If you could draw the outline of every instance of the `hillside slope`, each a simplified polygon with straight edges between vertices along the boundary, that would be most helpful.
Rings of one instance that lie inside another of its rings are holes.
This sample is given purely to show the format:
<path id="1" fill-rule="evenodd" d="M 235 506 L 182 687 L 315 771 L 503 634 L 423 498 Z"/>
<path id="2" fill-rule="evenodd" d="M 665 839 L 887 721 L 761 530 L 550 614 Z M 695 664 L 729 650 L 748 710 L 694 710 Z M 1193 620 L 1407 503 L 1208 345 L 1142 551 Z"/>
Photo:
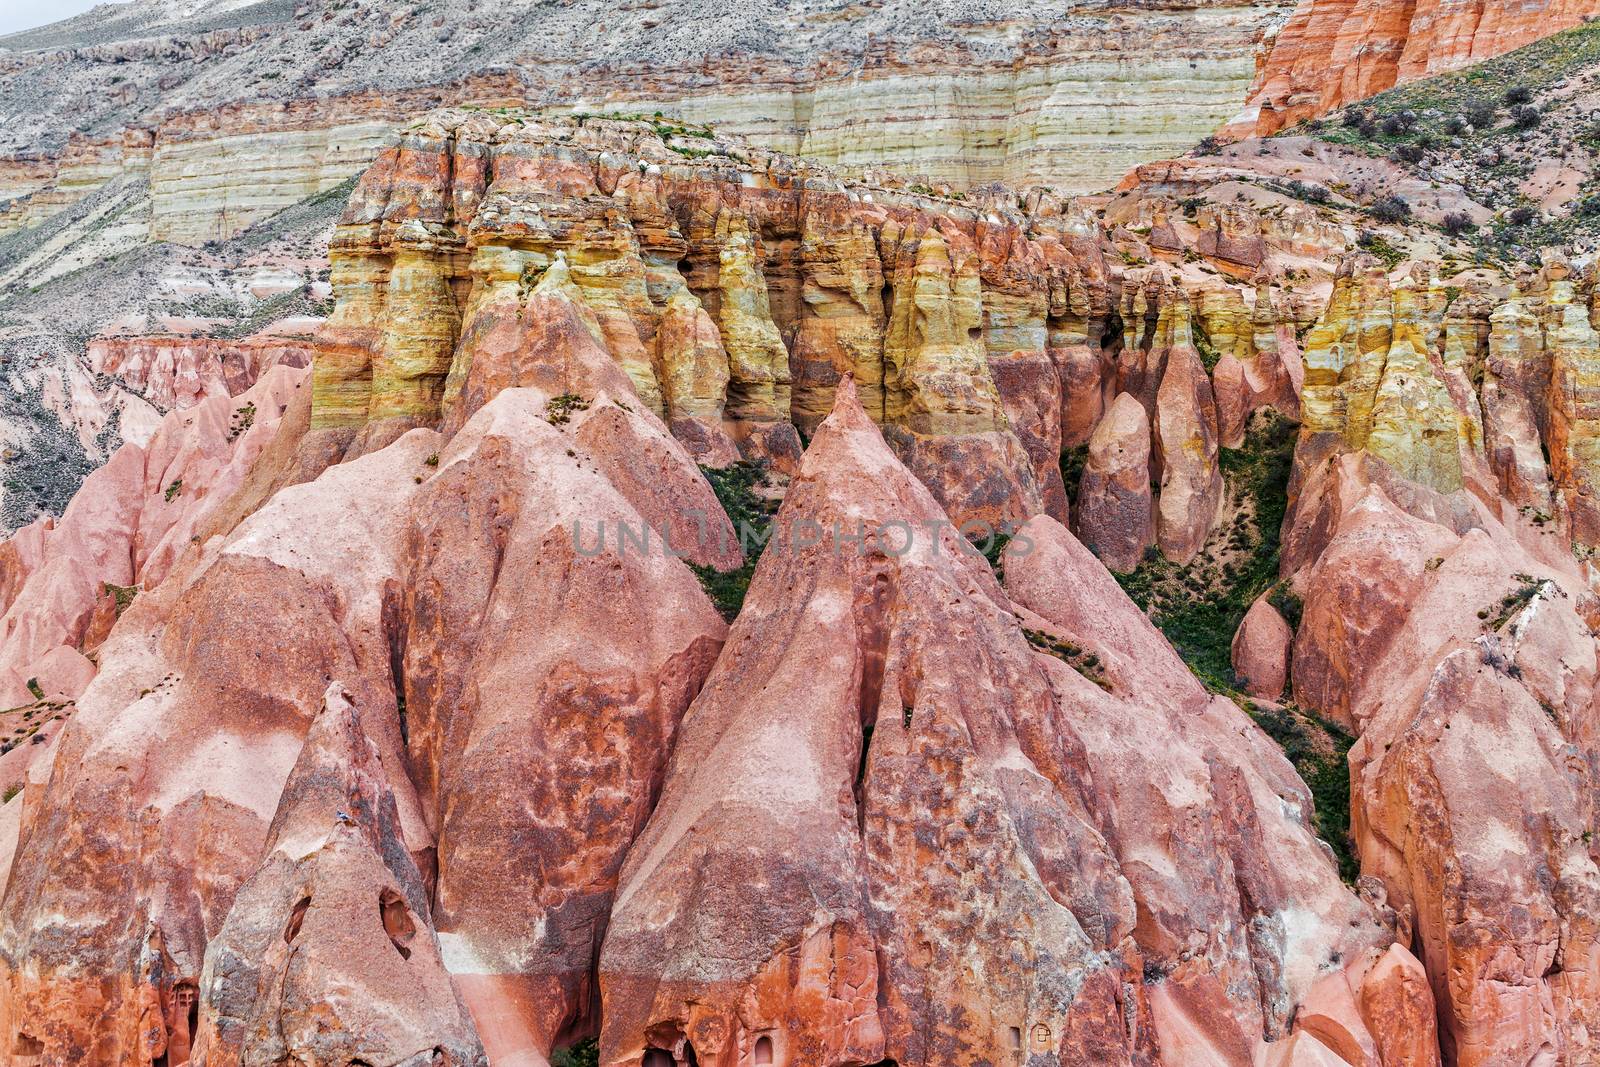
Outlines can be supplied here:
<path id="1" fill-rule="evenodd" d="M 1430 0 L 1401 4 L 1370 0 L 1302 0 L 1293 15 L 1275 35 L 1250 88 L 1245 108 L 1227 127 L 1233 136 L 1267 135 L 1395 86 L 1475 64 L 1600 15 L 1600 5 L 1593 0 Z"/>
<path id="2" fill-rule="evenodd" d="M 372 0 L 274 0 L 177 5 L 137 0 L 0 42 L 0 198 L 31 198 L 12 206 L 13 225 L 36 217 L 120 171 L 148 173 L 155 199 L 154 234 L 196 240 L 218 237 L 356 172 L 401 118 L 440 103 L 518 104 L 569 110 L 665 111 L 788 152 L 857 169 L 892 164 L 962 187 L 998 180 L 1081 191 L 1102 187 L 1135 162 L 1173 153 L 1227 116 L 1251 75 L 1254 42 L 1283 5 L 1242 0 L 1131 4 L 1118 0 L 1055 0 L 1042 6 L 1007 0 L 878 1 L 811 0 L 781 8 L 747 2 L 724 7 L 709 21 L 690 0 L 621 7 L 599 0 L 557 4 L 520 0 L 489 6 L 474 0 L 426 0 L 401 7 Z"/>

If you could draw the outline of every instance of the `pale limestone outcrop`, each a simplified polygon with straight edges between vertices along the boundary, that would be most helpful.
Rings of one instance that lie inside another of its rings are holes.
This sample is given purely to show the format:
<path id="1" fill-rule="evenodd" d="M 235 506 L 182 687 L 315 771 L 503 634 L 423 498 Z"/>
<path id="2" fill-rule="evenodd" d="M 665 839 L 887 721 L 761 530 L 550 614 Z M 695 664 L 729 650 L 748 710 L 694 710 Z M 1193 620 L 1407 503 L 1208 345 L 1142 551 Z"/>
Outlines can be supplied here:
<path id="1" fill-rule="evenodd" d="M 31 112 L 29 123 L 1 141 L 0 228 L 33 224 L 120 174 L 148 179 L 152 201 L 151 237 L 196 244 L 227 236 L 360 171 L 409 117 L 443 101 L 491 107 L 540 103 L 553 113 L 664 113 L 860 174 L 887 165 L 962 189 L 997 180 L 1085 193 L 1106 187 L 1132 165 L 1183 151 L 1234 112 L 1253 74 L 1256 39 L 1276 15 L 1274 6 L 1249 0 L 1097 6 L 1074 1 L 1046 13 L 1013 1 L 976 15 L 933 8 L 828 10 L 810 3 L 781 18 L 763 10 L 707 27 L 694 5 L 677 0 L 640 14 L 597 5 L 552 13 L 527 0 L 508 0 L 493 15 L 452 7 L 439 23 L 412 14 L 303 18 L 290 11 L 257 12 L 240 28 L 215 28 L 198 8 L 168 13 L 160 32 L 106 21 L 94 27 L 92 47 L 31 47 L 23 40 L 7 51 L 5 83 L 36 87 L 8 113 Z M 68 138 L 68 131 L 90 126 L 108 133 Z"/>

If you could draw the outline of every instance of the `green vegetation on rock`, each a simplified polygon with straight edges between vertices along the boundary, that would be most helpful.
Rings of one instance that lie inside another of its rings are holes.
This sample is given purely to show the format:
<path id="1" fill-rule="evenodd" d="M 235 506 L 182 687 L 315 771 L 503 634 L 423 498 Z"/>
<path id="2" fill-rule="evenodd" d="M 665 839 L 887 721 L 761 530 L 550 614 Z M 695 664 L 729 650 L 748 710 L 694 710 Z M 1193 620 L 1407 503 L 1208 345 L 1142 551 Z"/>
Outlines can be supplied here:
<path id="1" fill-rule="evenodd" d="M 1457 71 L 1402 85 L 1286 131 L 1282 135 L 1307 135 L 1374 156 L 1384 156 L 1437 187 L 1440 182 L 1456 182 L 1472 200 L 1498 213 L 1488 224 L 1480 226 L 1462 212 L 1447 214 L 1441 227 L 1447 235 L 1469 242 L 1483 260 L 1504 263 L 1533 254 L 1537 249 L 1600 236 L 1600 128 L 1590 117 L 1589 93 L 1571 91 L 1593 78 L 1600 65 L 1600 22 L 1591 22 L 1545 38 L 1506 54 Z M 1575 195 L 1550 208 L 1530 200 L 1523 185 L 1542 161 L 1559 159 L 1577 167 L 1581 175 Z"/>
<path id="2" fill-rule="evenodd" d="M 1234 518 L 1214 531 L 1199 555 L 1185 568 L 1169 562 L 1152 549 L 1134 572 L 1116 576 L 1130 597 L 1147 612 L 1202 682 L 1216 693 L 1235 693 L 1230 642 L 1251 603 L 1278 582 L 1279 534 L 1287 504 L 1287 486 L 1297 433 L 1295 425 L 1271 410 L 1253 416 L 1242 448 L 1221 449 L 1218 456 Z"/>
<path id="3" fill-rule="evenodd" d="M 1349 839 L 1349 778 L 1346 758 L 1354 739 L 1336 725 L 1290 703 L 1273 709 L 1252 701 L 1238 690 L 1231 662 L 1231 641 L 1251 604 L 1264 593 L 1292 627 L 1299 627 L 1301 600 L 1279 581 L 1280 533 L 1287 507 L 1287 490 L 1298 427 L 1268 409 L 1253 415 L 1243 446 L 1218 453 L 1233 518 L 1213 532 L 1199 556 L 1186 568 L 1163 559 L 1153 548 L 1132 574 L 1115 575 L 1133 600 L 1144 608 L 1206 688 L 1232 699 L 1278 743 L 1311 792 L 1314 803 L 1314 831 L 1332 847 L 1343 879 L 1352 883 L 1359 869 Z"/>
<path id="4" fill-rule="evenodd" d="M 551 1058 L 551 1067 L 598 1067 L 599 1060 L 597 1039 L 588 1038 L 567 1048 L 555 1050 Z"/>
<path id="5" fill-rule="evenodd" d="M 740 567 L 729 571 L 718 571 L 714 567 L 690 564 L 709 597 L 727 620 L 732 621 L 741 609 L 755 568 L 770 535 L 772 520 L 778 508 L 777 503 L 758 492 L 768 482 L 765 464 L 740 461 L 726 468 L 701 468 L 733 526 L 734 534 L 745 550 L 745 561 Z"/>
<path id="6" fill-rule="evenodd" d="M 1352 885 L 1359 873 L 1359 864 L 1350 839 L 1350 780 L 1347 758 L 1355 739 L 1335 724 L 1293 704 L 1277 709 L 1250 708 L 1249 712 L 1258 725 L 1280 746 L 1313 795 L 1313 829 L 1334 851 L 1342 880 Z"/>

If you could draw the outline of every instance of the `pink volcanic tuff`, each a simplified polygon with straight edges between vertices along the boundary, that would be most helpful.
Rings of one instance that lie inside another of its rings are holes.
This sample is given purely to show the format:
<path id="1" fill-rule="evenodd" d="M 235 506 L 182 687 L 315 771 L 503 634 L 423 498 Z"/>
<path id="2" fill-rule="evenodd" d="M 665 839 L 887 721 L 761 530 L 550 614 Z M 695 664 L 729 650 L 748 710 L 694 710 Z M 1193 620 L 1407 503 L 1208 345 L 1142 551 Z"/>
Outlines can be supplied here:
<path id="1" fill-rule="evenodd" d="M 1289 658 L 1293 632 L 1276 608 L 1263 596 L 1252 603 L 1234 636 L 1231 646 L 1231 660 L 1234 673 L 1247 693 L 1266 700 L 1276 700 L 1282 695 L 1288 678 Z"/>
<path id="2" fill-rule="evenodd" d="M 660 801 L 628 855 L 601 958 L 603 1063 L 638 1066 L 651 1048 L 704 1063 L 736 1062 L 766 1037 L 786 1064 L 975 1064 L 1001 1061 L 1025 1040 L 1041 1052 L 1092 1048 L 1096 1063 L 1149 1064 L 1154 1050 L 1130 936 L 1135 919 L 1130 896 L 1081 798 L 1082 752 L 1072 734 L 1056 730 L 1050 689 L 987 566 L 947 526 L 934 536 L 920 529 L 904 555 L 833 542 L 768 548 L 714 671 L 685 718 Z M 943 520 L 931 494 L 894 457 L 844 379 L 776 519 L 781 532 L 812 520 L 821 526 Z M 1056 987 L 1078 989 L 1076 1000 L 1049 994 Z"/>
<path id="3" fill-rule="evenodd" d="M 59 680 L 52 677 L 51 667 L 70 665 L 60 657 L 44 661 L 52 648 L 78 648 L 106 584 L 151 587 L 160 582 L 215 508 L 240 484 L 256 457 L 274 437 L 280 418 L 296 390 L 309 387 L 308 371 L 286 367 L 274 369 L 237 399 L 215 398 L 168 416 L 146 446 L 125 445 L 94 473 L 53 528 L 36 524 L 17 547 L 17 571 L 25 573 L 0 621 L 0 705 L 16 705 L 31 699 L 23 683 L 36 676 L 43 688 L 66 692 L 82 672 L 77 666 Z"/>
<path id="4" fill-rule="evenodd" d="M 360 715 L 340 683 L 331 683 L 283 788 L 258 867 L 240 888 L 209 950 L 198 986 L 179 984 L 172 998 L 183 1005 L 199 997 L 198 1030 L 191 1032 L 187 1018 L 171 1018 L 165 1051 L 169 1062 L 185 1059 L 190 1038 L 198 1038 L 197 1065 L 249 1062 L 412 1063 L 434 1067 L 485 1067 L 484 1053 L 443 962 L 429 916 L 427 885 L 404 845 L 398 812 L 376 745 L 365 736 Z"/>
<path id="5" fill-rule="evenodd" d="M 1157 394 L 1152 422 L 1160 460 L 1161 482 L 1156 512 L 1157 543 L 1168 560 L 1185 565 L 1197 555 L 1209 534 L 1220 504 L 1223 482 L 1217 462 L 1219 443 L 1217 419 L 1211 384 L 1197 352 L 1189 343 L 1172 345 Z"/>
<path id="6" fill-rule="evenodd" d="M 1592 772 L 1579 754 L 1594 747 L 1596 651 L 1589 623 L 1594 599 L 1573 564 L 1498 522 L 1465 493 L 1445 497 L 1393 478 L 1379 463 L 1348 456 L 1329 459 L 1326 473 L 1304 478 L 1289 530 L 1298 545 L 1325 539 L 1326 548 L 1298 581 L 1309 593 L 1293 656 L 1296 698 L 1360 731 L 1352 755 L 1352 822 L 1365 882 L 1382 893 L 1396 914 L 1401 940 L 1417 944 L 1440 1009 L 1439 1045 L 1446 1062 L 1474 1067 L 1503 1063 L 1586 1062 L 1597 1054 L 1599 957 L 1594 919 L 1600 875 L 1589 845 L 1594 820 Z M 1314 538 L 1303 531 L 1309 521 L 1324 528 Z"/>
<path id="7" fill-rule="evenodd" d="M 181 410 L 208 399 L 237 396 L 247 391 L 273 366 L 304 368 L 311 365 L 315 345 L 313 341 L 263 334 L 238 339 L 171 336 L 107 336 L 90 339 L 87 356 L 94 370 L 119 377 L 128 388 L 164 411 Z"/>
<path id="8" fill-rule="evenodd" d="M 0 913 L 0 938 L 17 952 L 0 963 L 0 1027 L 72 1063 L 125 1063 L 162 1031 L 175 1041 L 210 941 L 247 880 L 265 880 L 240 920 L 247 928 L 278 919 L 287 882 L 314 882 L 330 907 L 314 925 L 318 973 L 297 971 L 241 948 L 287 991 L 245 1003 L 239 990 L 199 988 L 208 1005 L 251 1033 L 293 1019 L 304 1048 L 320 1048 L 310 1004 L 348 978 L 341 956 L 383 947 L 354 921 L 366 896 L 386 885 L 408 899 L 403 916 L 417 930 L 430 922 L 411 889 L 386 883 L 377 859 L 403 884 L 405 856 L 438 899 L 443 961 L 455 972 L 475 1023 L 450 1023 L 447 1001 L 429 993 L 443 1031 L 540 1062 L 558 1036 L 591 1025 L 596 993 L 586 989 L 622 855 L 650 807 L 678 719 L 715 657 L 725 626 L 683 561 L 662 551 L 661 528 L 696 559 L 732 567 L 742 558 L 709 486 L 657 417 L 642 411 L 625 377 L 605 388 L 608 357 L 578 351 L 538 388 L 499 388 L 450 442 L 426 429 L 283 490 L 136 600 L 99 649 L 101 671 L 32 777 L 15 844 L 15 877 Z M 295 873 L 261 867 L 274 810 L 294 800 L 283 788 L 330 679 L 339 679 L 378 752 L 398 827 L 379 849 L 337 839 Z M 339 1031 L 397 1047 L 400 1031 L 364 1030 L 385 995 L 341 1006 Z M 532 819 L 521 798 L 530 781 L 571 802 L 565 829 Z M 153 442 L 168 471 L 199 469 L 205 451 Z M 507 925 L 506 894 L 521 892 L 544 917 Z M 655 525 L 650 552 L 617 548 L 617 527 L 638 532 Z M 572 522 L 609 525 L 610 547 L 597 555 Z M 582 410 L 559 411 L 551 397 L 599 385 Z M 184 414 L 201 441 L 218 429 L 203 405 Z M 66 924 L 74 949 L 57 955 L 46 949 Z M 409 961 L 394 983 L 434 980 Z M 523 1015 L 528 994 L 567 996 Z M 519 711 L 530 697 L 564 721 Z M 560 581 L 528 580 L 529 571 L 564 572 Z M 547 667 L 541 686 L 529 688 L 533 662 Z M 614 629 L 621 610 L 636 612 L 633 624 Z M 150 502 L 129 488 L 130 512 Z M 532 731 L 514 744 L 507 722 Z"/>
<path id="9" fill-rule="evenodd" d="M 1089 439 L 1088 451 L 1074 506 L 1078 534 L 1110 570 L 1126 573 L 1135 569 L 1156 537 L 1150 477 L 1151 445 L 1150 424 L 1144 408 L 1130 393 L 1119 393 Z"/>
<path id="10" fill-rule="evenodd" d="M 687 507 L 720 513 L 707 485 L 678 447 L 655 416 L 622 410 L 603 392 L 568 424 L 551 425 L 544 395 L 534 389 L 507 389 L 479 411 L 439 456 L 438 472 L 417 496 L 407 544 L 411 565 L 399 611 L 411 770 L 429 827 L 439 837 L 435 917 L 449 965 L 494 1062 L 540 1062 L 560 1036 L 594 1025 L 594 965 L 623 858 L 654 802 L 681 718 L 720 650 L 726 627 L 685 563 L 666 554 L 658 537 L 648 551 L 619 541 L 619 528 L 641 531 L 647 518 Z M 630 466 L 655 453 L 649 476 Z"/>
<path id="11" fill-rule="evenodd" d="M 436 434 L 419 430 L 383 453 L 332 468 L 314 482 L 285 489 L 197 562 L 136 599 L 99 650 L 100 674 L 79 699 L 77 711 L 30 774 L 12 876 L 0 913 L 0 938 L 11 951 L 0 964 L 0 1029 L 39 1042 L 44 1054 L 68 1063 L 128 1063 L 145 1044 L 152 1013 L 169 1014 L 182 982 L 197 982 L 208 942 L 227 914 L 237 890 L 256 868 L 283 785 L 330 678 L 340 678 L 362 711 L 365 731 L 383 752 L 409 852 L 426 862 L 433 846 L 401 759 L 384 608 L 403 568 L 402 537 L 424 458 L 438 447 Z"/>
<path id="12" fill-rule="evenodd" d="M 1309 1019 L 1325 1015 L 1339 1022 L 1315 1034 L 1319 1042 L 1366 1050 L 1347 1062 L 1366 1065 L 1366 1053 L 1389 1054 L 1361 1018 L 1357 996 L 1365 977 L 1395 938 L 1384 916 L 1341 885 L 1327 849 L 1308 828 L 1312 799 L 1279 750 L 1231 701 L 1207 694 L 1160 634 L 1087 550 L 1054 521 L 1040 517 L 1024 526 L 1007 550 L 1005 583 L 1026 621 L 1097 658 L 1093 668 L 1040 655 L 1050 671 L 1062 729 L 1074 731 L 1085 746 L 1084 780 L 1093 783 L 1090 802 L 1133 890 L 1140 920 L 1134 932 L 1148 974 L 1162 977 L 1146 985 L 1165 1066 L 1178 1067 L 1200 1062 L 1249 1063 L 1254 1057 L 1303 1056 Z"/>

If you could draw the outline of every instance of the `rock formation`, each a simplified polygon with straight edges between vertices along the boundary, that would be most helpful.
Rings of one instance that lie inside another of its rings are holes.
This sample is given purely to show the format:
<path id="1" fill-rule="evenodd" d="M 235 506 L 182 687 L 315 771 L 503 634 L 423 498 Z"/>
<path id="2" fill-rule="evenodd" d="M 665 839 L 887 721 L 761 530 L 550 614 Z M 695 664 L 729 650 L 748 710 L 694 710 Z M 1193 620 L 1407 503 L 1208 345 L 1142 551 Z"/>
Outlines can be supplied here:
<path id="1" fill-rule="evenodd" d="M 1231 659 L 1234 672 L 1245 692 L 1263 699 L 1274 700 L 1282 696 L 1288 677 L 1290 649 L 1293 633 L 1281 614 L 1263 596 L 1252 603 L 1232 641 Z"/>
<path id="2" fill-rule="evenodd" d="M 1155 543 L 1150 476 L 1151 436 L 1146 410 L 1127 392 L 1118 396 L 1089 439 L 1087 460 L 1080 484 L 1075 517 L 1078 535 L 1111 571 L 1130 572 L 1142 561 L 1146 548 Z"/>
<path id="3" fill-rule="evenodd" d="M 275 494 L 230 533 L 192 548 L 158 589 L 140 594 L 99 651 L 99 671 L 51 752 L 59 773 L 35 772 L 40 800 L 23 814 L 7 908 L 4 1022 L 21 1047 L 75 1062 L 149 1062 L 151 1032 L 173 1039 L 196 996 L 219 1012 L 216 1030 L 272 1028 L 322 980 L 259 958 L 258 993 L 198 982 L 212 935 L 248 883 L 241 946 L 290 884 L 314 884 L 330 908 L 307 933 L 337 968 L 344 910 L 388 878 L 405 907 L 383 905 L 401 931 L 436 916 L 442 959 L 488 1049 L 543 1056 L 563 1032 L 591 1025 L 594 992 L 585 992 L 617 868 L 653 794 L 674 727 L 720 644 L 723 625 L 677 553 L 729 568 L 740 553 L 706 483 L 603 350 L 564 346 L 539 364 L 492 370 L 500 352 L 480 353 L 474 367 L 497 384 L 450 442 L 426 428 Z M 286 782 L 331 675 L 343 684 L 377 752 L 398 816 L 400 859 L 376 829 L 337 830 L 311 866 L 260 868 L 275 809 L 298 803 Z M 570 868 L 566 901 L 549 880 L 534 888 L 558 918 L 503 926 L 504 887 L 486 873 L 517 854 L 459 828 L 483 822 L 503 828 L 530 774 L 553 784 L 579 772 L 574 763 L 546 778 L 528 764 L 542 750 L 519 742 L 498 752 L 501 719 L 528 696 L 525 641 L 534 635 L 546 652 L 545 707 L 574 717 L 566 725 L 521 711 L 511 717 L 543 732 L 543 751 L 581 759 L 614 730 L 639 738 L 638 759 L 591 777 L 595 794 L 572 794 L 570 852 L 552 842 L 544 810 L 516 835 L 538 842 L 541 865 Z M 570 598 L 563 637 L 557 603 L 510 605 L 511 588 L 496 585 L 504 554 L 568 574 L 563 582 L 518 585 L 531 596 Z M 616 601 L 652 614 L 608 660 L 594 618 L 614 617 Z M 479 1037 L 448 1020 L 452 994 L 435 982 L 436 1034 L 453 1035 L 466 1063 Z M 431 981 L 426 932 L 396 984 Z M 495 632 L 480 620 L 504 609 L 539 626 Z M 166 736 L 191 737 L 189 759 L 162 759 Z M 378 1040 L 356 1002 L 348 1023 L 361 1041 Z M 588 715 L 632 700 L 637 722 Z M 79 950 L 46 952 L 65 921 Z M 496 690 L 496 664 L 518 659 L 510 689 Z M 456 507 L 457 492 L 481 490 L 479 516 Z M 402 859 L 415 864 L 435 904 L 424 905 Z M 473 736 L 489 747 L 483 759 L 456 760 Z M 580 388 L 593 390 L 581 411 L 556 403 Z M 302 471 L 294 451 L 269 451 L 271 462 Z M 250 678 L 222 664 L 242 655 L 258 665 Z M 573 521 L 602 526 L 597 544 L 572 529 Z M 506 541 L 482 538 L 483 522 L 506 525 Z M 542 998 L 567 990 L 524 1016 L 528 988 Z M 482 790 L 501 759 L 507 785 Z M 501 509 L 515 500 L 528 510 L 523 524 Z M 383 1038 L 403 1045 L 415 1030 Z M 509 389 L 511 370 L 530 380 Z M 300 423 L 301 446 L 316 435 Z"/>
<path id="4" fill-rule="evenodd" d="M 590 1 L 558 12 L 525 0 L 487 12 L 436 0 L 395 13 L 380 4 L 245 7 L 223 0 L 174 7 L 160 0 L 140 0 L 107 18 L 82 17 L 5 40 L 5 112 L 17 115 L 0 144 L 0 231 L 40 222 L 112 180 L 149 182 L 151 238 L 196 243 L 225 237 L 285 206 L 335 186 L 370 162 L 389 133 L 440 101 L 497 106 L 541 104 L 553 113 L 661 114 L 859 172 L 888 165 L 963 189 L 999 180 L 1087 193 L 1111 183 L 1131 165 L 1180 151 L 1227 119 L 1250 82 L 1256 37 L 1275 15 L 1272 5 L 1235 0 L 1204 4 L 1063 3 L 1047 13 L 1014 1 L 976 15 L 907 4 L 835 12 L 813 4 L 781 14 L 750 5 L 708 28 L 695 4 L 679 0 L 637 13 Z"/>
<path id="5" fill-rule="evenodd" d="M 1228 131 L 1238 136 L 1265 136 L 1395 86 L 1466 66 L 1513 50 L 1541 37 L 1575 26 L 1598 12 L 1587 0 L 1537 0 L 1525 4 L 1503 0 L 1429 1 L 1397 7 L 1370 0 L 1302 0 L 1290 18 L 1275 35 L 1250 87 L 1245 109 L 1228 123 Z"/>
<path id="6" fill-rule="evenodd" d="M 176 410 L 91 476 L 71 508 L 0 543 L 0 1039 L 18 1064 L 551 1064 L 592 1039 L 605 1067 L 1106 1064 L 1128 1067 L 1437 1067 L 1585 1063 L 1600 1058 L 1594 789 L 1597 652 L 1597 275 L 1553 252 L 1518 270 L 1361 253 L 1349 206 L 1288 204 L 1287 171 L 1250 171 L 1238 154 L 1141 168 L 1116 193 L 1086 201 L 996 187 L 956 193 L 884 174 L 858 180 L 670 118 L 554 118 L 513 107 L 419 113 L 383 148 L 328 231 L 333 313 L 293 344 L 117 329 L 95 343 L 98 360 Z M 246 50 L 276 31 L 222 26 L 215 47 Z M 377 34 L 403 51 L 422 28 L 404 12 Z M 344 29 L 371 16 L 360 4 L 315 15 Z M 129 15 L 146 30 L 175 15 L 145 5 Z M 284 135 L 299 138 L 319 120 L 295 110 Z M 0 61 L 42 78 L 31 52 Z M 1395 230 L 1414 252 L 1438 235 Z M 318 275 L 282 290 L 305 302 Z M 86 168 L 116 162 L 78 144 Z M 1183 17 L 1232 18 L 1221 3 Z"/>
<path id="7" fill-rule="evenodd" d="M 146 1048 L 172 1062 L 188 1061 L 187 1038 L 197 1037 L 195 1063 L 374 1062 L 481 1065 L 487 1062 L 446 970 L 430 923 L 427 887 L 405 847 L 398 812 L 376 745 L 366 738 L 358 711 L 337 681 L 331 685 L 284 785 L 265 843 L 263 863 L 240 888 L 207 955 L 196 1031 L 174 1026 L 164 1048 Z M 197 992 L 180 984 L 173 993 L 179 1011 Z"/>

